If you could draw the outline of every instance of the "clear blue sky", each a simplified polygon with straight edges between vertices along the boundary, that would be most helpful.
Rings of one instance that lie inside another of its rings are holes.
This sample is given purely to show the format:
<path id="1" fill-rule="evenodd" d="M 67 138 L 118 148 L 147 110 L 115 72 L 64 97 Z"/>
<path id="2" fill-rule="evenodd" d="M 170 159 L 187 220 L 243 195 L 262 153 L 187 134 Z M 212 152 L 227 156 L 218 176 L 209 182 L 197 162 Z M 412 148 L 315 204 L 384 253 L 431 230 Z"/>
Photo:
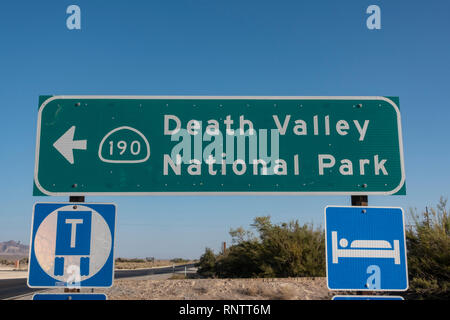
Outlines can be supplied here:
<path id="1" fill-rule="evenodd" d="M 0 128 L 0 241 L 13 239 L 28 243 L 33 203 L 40 201 L 67 201 L 67 198 L 33 197 L 32 193 L 38 96 L 46 94 L 161 95 L 375 95 L 400 97 L 404 143 L 407 196 L 369 197 L 370 205 L 413 207 L 435 206 L 440 196 L 450 197 L 450 131 L 449 77 L 450 73 L 450 2 L 446 0 L 414 1 L 347 0 L 239 1 L 235 0 L 119 1 L 82 0 L 34 1 L 3 1 L 0 5 L 0 103 L 2 124 Z M 117 256 L 169 258 L 173 257 L 198 258 L 206 246 L 218 251 L 222 241 L 230 241 L 229 228 L 241 226 L 248 227 L 255 216 L 271 214 L 274 223 L 296 219 L 302 222 L 312 222 L 318 226 L 323 224 L 323 208 L 327 205 L 350 205 L 350 197 L 291 196 L 255 197 L 196 197 L 87 197 L 91 202 L 114 202 L 118 205 Z M 373 3 L 381 7 L 381 30 L 367 30 L 365 9 Z M 81 30 L 68 30 L 66 26 L 66 9 L 72 3 L 81 7 Z"/>

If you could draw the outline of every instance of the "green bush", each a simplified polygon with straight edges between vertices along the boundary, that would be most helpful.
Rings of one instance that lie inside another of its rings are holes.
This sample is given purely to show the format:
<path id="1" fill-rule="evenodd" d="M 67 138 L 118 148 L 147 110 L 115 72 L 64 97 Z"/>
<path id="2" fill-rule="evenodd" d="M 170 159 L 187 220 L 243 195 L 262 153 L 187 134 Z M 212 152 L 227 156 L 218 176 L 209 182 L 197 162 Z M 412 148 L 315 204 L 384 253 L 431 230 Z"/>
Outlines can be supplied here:
<path id="1" fill-rule="evenodd" d="M 269 216 L 255 218 L 251 226 L 259 233 L 256 238 L 251 231 L 246 231 L 242 227 L 230 230 L 233 245 L 225 252 L 215 257 L 215 265 L 207 269 L 219 277 L 225 278 L 232 277 L 237 278 L 260 277 L 291 277 L 314 276 L 325 276 L 325 251 L 324 234 L 323 230 L 316 230 L 310 225 L 300 226 L 297 220 L 277 225 L 272 224 Z M 213 260 L 211 256 L 208 261 L 212 264 Z"/>
<path id="2" fill-rule="evenodd" d="M 406 230 L 409 282 L 410 288 L 407 293 L 411 298 L 428 299 L 444 299 L 448 300 L 450 297 L 450 221 L 447 208 L 447 200 L 441 197 L 436 210 L 432 208 L 418 214 L 416 210 L 410 210 L 413 223 Z"/>
<path id="3" fill-rule="evenodd" d="M 203 276 L 210 277 L 214 276 L 215 272 L 215 268 L 216 258 L 214 253 L 212 249 L 208 248 L 206 248 L 204 253 L 200 258 L 198 263 L 196 263 L 197 271 L 197 273 Z"/>
<path id="4" fill-rule="evenodd" d="M 227 250 L 216 258 L 215 271 L 216 276 L 223 278 L 240 278 L 257 277 L 265 272 L 265 268 L 264 263 L 261 259 L 262 247 L 261 243 L 255 240 L 248 240 L 232 246 Z"/>
<path id="5" fill-rule="evenodd" d="M 263 276 L 287 277 L 325 276 L 325 236 L 323 230 L 315 230 L 312 225 L 305 224 L 301 227 L 297 221 L 292 221 L 288 223 L 283 223 L 279 225 L 273 225 L 270 221 L 270 217 L 256 217 L 252 226 L 257 229 L 262 246 L 262 264 L 265 271 Z"/>

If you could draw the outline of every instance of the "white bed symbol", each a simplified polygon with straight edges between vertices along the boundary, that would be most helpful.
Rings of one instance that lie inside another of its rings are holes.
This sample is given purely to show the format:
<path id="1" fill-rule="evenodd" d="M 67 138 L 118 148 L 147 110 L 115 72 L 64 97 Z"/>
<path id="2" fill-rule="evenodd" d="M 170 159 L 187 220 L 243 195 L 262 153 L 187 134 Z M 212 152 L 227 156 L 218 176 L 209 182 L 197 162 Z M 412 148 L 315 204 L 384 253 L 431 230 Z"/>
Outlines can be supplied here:
<path id="1" fill-rule="evenodd" d="M 394 248 L 392 250 L 391 244 L 385 240 L 355 240 L 351 242 L 349 249 L 338 249 L 338 238 L 337 231 L 332 231 L 332 263 L 337 264 L 339 258 L 393 258 L 395 264 L 400 264 L 400 253 L 399 240 L 393 240 L 393 244 Z M 339 246 L 343 248 L 347 248 L 349 242 L 344 238 L 339 239 Z"/>

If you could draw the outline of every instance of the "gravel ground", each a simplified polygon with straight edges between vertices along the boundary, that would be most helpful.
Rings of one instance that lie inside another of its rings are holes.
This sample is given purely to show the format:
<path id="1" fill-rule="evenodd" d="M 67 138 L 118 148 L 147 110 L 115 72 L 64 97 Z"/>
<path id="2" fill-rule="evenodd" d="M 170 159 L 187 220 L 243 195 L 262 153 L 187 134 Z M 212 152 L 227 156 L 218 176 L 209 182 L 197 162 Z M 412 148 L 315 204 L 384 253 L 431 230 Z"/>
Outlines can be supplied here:
<path id="1" fill-rule="evenodd" d="M 255 299 L 259 300 L 270 299 L 295 300 L 329 300 L 332 296 L 331 292 L 327 289 L 326 278 L 285 278 L 281 279 L 169 279 L 165 280 L 127 279 L 115 280 L 113 288 L 94 291 L 108 294 L 108 300 L 248 300 Z"/>

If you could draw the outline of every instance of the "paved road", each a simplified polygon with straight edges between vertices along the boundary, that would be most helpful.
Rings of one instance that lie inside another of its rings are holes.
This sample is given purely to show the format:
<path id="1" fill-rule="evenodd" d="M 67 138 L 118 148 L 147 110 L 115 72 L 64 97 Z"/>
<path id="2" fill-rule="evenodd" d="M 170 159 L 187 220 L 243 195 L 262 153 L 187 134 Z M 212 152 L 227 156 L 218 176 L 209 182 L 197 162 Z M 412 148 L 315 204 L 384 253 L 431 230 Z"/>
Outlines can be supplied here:
<path id="1" fill-rule="evenodd" d="M 182 265 L 178 265 L 174 267 L 169 267 L 157 268 L 147 269 L 125 270 L 116 270 L 115 273 L 115 279 L 125 278 L 130 277 L 137 277 L 155 274 L 162 274 L 175 272 L 184 271 L 186 266 L 186 268 L 194 267 L 195 264 L 184 264 Z"/>
<path id="2" fill-rule="evenodd" d="M 33 293 L 43 289 L 33 289 L 28 287 L 26 278 L 21 279 L 6 279 L 0 280 L 0 299 L 5 299 Z M 155 274 L 161 274 L 184 271 L 185 267 L 189 268 L 194 266 L 194 264 L 185 264 L 181 265 L 178 265 L 174 267 L 168 267 L 147 269 L 127 270 L 115 270 L 115 279 L 118 279 L 132 277 L 137 277 Z"/>
<path id="3" fill-rule="evenodd" d="M 4 279 L 0 280 L 0 299 L 6 299 L 12 297 L 18 296 L 35 292 L 40 290 L 42 289 L 32 289 L 27 286 L 27 278 L 20 278 L 18 279 Z"/>

